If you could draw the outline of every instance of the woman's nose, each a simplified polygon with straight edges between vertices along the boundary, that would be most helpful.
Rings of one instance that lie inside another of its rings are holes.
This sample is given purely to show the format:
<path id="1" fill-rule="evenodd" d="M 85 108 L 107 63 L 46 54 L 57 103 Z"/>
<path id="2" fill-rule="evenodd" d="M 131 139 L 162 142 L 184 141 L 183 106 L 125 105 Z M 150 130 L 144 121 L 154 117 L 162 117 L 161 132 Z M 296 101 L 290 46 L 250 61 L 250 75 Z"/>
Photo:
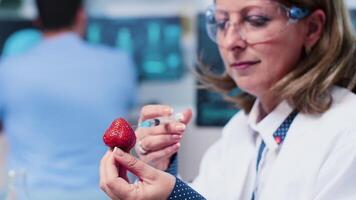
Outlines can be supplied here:
<path id="1" fill-rule="evenodd" d="M 231 50 L 236 48 L 243 49 L 247 47 L 247 43 L 245 38 L 240 32 L 238 27 L 233 25 L 230 25 L 224 39 L 222 46 L 226 48 Z"/>

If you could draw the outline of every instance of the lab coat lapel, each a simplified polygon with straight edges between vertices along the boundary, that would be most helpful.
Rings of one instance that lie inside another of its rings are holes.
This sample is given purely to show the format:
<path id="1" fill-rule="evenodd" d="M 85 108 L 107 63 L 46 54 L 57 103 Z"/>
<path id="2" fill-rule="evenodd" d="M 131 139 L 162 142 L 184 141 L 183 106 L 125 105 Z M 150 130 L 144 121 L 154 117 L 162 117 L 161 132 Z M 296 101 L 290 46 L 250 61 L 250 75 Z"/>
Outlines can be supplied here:
<path id="1" fill-rule="evenodd" d="M 255 152 L 253 134 L 250 129 L 246 126 L 240 126 L 238 127 L 233 127 L 233 130 L 238 133 L 235 134 L 235 138 L 231 138 L 236 141 L 234 146 L 228 154 L 230 159 L 236 160 L 237 157 L 239 162 L 233 161 L 226 163 L 233 163 L 233 167 L 232 165 L 229 172 L 232 176 L 231 177 L 233 184 L 230 184 L 229 187 L 234 187 L 226 191 L 233 191 L 233 194 L 231 194 L 229 199 L 247 199 L 251 198 L 251 196 L 253 189 L 254 184 L 253 181 L 255 180 L 248 177 L 255 177 L 254 164 L 255 156 Z"/>

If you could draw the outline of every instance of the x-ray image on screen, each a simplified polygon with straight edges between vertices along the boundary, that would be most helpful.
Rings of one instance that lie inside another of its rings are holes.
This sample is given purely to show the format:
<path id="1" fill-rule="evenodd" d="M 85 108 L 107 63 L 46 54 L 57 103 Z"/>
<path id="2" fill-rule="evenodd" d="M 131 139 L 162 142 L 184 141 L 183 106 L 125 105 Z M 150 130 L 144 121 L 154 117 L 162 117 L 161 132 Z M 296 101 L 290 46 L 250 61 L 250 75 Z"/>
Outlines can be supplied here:
<path id="1" fill-rule="evenodd" d="M 102 18 L 94 18 L 90 19 L 86 37 L 89 42 L 104 44 L 130 52 L 133 56 L 138 69 L 141 80 L 168 80 L 177 79 L 181 77 L 184 71 L 184 65 L 182 55 L 181 43 L 182 33 L 181 22 L 180 17 L 160 17 L 138 18 L 120 18 L 116 19 Z"/>
<path id="2" fill-rule="evenodd" d="M 234 105 L 225 101 L 220 94 L 206 90 L 202 89 L 198 89 L 196 95 L 197 93 L 197 125 L 202 126 L 221 126 L 225 125 L 228 121 L 238 110 Z M 204 14 L 199 14 L 197 20 L 197 27 L 198 25 L 197 36 L 198 45 L 197 51 L 198 59 L 203 63 L 210 67 L 214 72 L 219 73 L 223 71 L 224 67 L 223 63 L 220 57 L 218 50 L 217 45 L 210 40 L 206 32 Z"/>

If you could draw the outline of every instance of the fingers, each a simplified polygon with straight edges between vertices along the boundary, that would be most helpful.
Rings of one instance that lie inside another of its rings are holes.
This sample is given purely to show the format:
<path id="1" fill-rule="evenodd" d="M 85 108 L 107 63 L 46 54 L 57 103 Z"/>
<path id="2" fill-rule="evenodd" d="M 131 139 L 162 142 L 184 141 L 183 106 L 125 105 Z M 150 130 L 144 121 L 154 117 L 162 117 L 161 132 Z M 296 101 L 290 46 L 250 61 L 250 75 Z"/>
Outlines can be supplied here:
<path id="1" fill-rule="evenodd" d="M 114 195 L 109 187 L 110 184 L 113 184 L 114 180 L 118 178 L 117 169 L 114 163 L 115 163 L 115 161 L 113 157 L 113 153 L 110 150 L 106 152 L 106 153 L 101 160 L 100 165 L 100 187 L 107 195 L 113 199 L 117 199 L 116 195 Z"/>
<path id="2" fill-rule="evenodd" d="M 106 163 L 109 156 L 109 151 L 107 151 L 103 157 L 100 162 L 100 166 L 99 170 L 100 174 L 100 188 L 106 192 L 105 189 L 106 191 L 106 186 L 105 184 L 107 179 L 105 168 Z"/>
<path id="3" fill-rule="evenodd" d="M 162 116 L 168 116 L 172 114 L 173 113 L 173 109 L 169 106 L 163 105 L 145 105 L 141 110 L 140 118 L 139 121 L 143 121 L 147 119 L 150 119 Z"/>
<path id="4" fill-rule="evenodd" d="M 173 135 L 158 135 L 147 137 L 146 137 L 140 141 L 141 148 L 142 148 L 145 150 L 150 152 L 162 149 L 165 147 L 170 146 L 179 142 L 181 142 L 180 141 L 182 137 L 183 136 L 175 134 Z"/>
<path id="5" fill-rule="evenodd" d="M 161 160 L 164 159 L 169 158 L 178 151 L 180 147 L 180 143 L 176 143 L 176 144 L 171 145 L 161 150 L 152 152 L 146 155 L 144 159 L 152 162 L 157 160 Z"/>
<path id="6" fill-rule="evenodd" d="M 172 107 L 165 105 L 145 105 L 141 110 L 140 118 L 139 120 L 140 122 L 148 119 L 152 119 L 158 117 L 164 116 L 168 116 L 172 115 L 174 110 L 173 109 Z M 190 109 L 186 109 L 186 110 L 182 112 L 183 116 L 183 118 L 181 121 L 182 123 L 187 124 L 190 122 L 192 115 L 192 110 Z"/>
<path id="7" fill-rule="evenodd" d="M 152 135 L 167 134 L 177 133 L 179 134 L 184 132 L 186 128 L 186 126 L 190 121 L 192 117 L 192 111 L 191 109 L 187 109 L 181 113 L 183 116 L 181 120 L 159 125 L 159 126 L 141 128 L 139 127 L 136 131 L 136 135 L 138 139 L 139 140 L 140 140 L 148 135 Z M 170 107 L 169 106 L 159 105 L 149 105 L 144 107 L 143 106 L 141 113 L 140 121 L 145 120 L 149 118 L 151 119 L 163 115 L 170 115 L 172 111 Z"/>
<path id="8" fill-rule="evenodd" d="M 139 128 L 136 130 L 136 134 L 139 139 L 140 139 L 148 135 L 155 135 L 166 134 L 170 134 L 175 133 L 180 134 L 184 132 L 186 128 L 186 126 L 184 123 L 176 122 L 171 122 L 173 123 L 163 124 L 161 125 L 148 128 Z"/>
<path id="9" fill-rule="evenodd" d="M 190 121 L 192 117 L 192 109 L 188 109 L 182 112 L 182 113 L 184 117 L 183 118 L 181 121 L 183 123 L 187 125 Z"/>
<path id="10" fill-rule="evenodd" d="M 136 132 L 138 141 L 135 147 L 136 152 L 137 152 L 141 159 L 142 154 L 143 155 L 148 153 L 145 152 L 150 152 L 163 149 L 164 148 L 168 146 L 170 146 L 176 143 L 180 142 L 183 133 L 186 128 L 185 124 L 177 122 L 173 123 L 158 126 L 149 128 L 142 128 L 137 130 Z"/>
<path id="11" fill-rule="evenodd" d="M 148 197 L 152 197 L 149 199 L 166 199 L 173 187 L 174 187 L 175 177 L 169 174 L 155 169 L 146 164 L 120 149 L 116 148 L 113 152 L 109 151 L 106 153 L 101 161 L 100 169 L 101 181 L 102 182 L 101 187 L 111 199 L 115 200 L 124 199 L 143 199 Z M 134 184 L 130 184 L 122 178 L 118 176 L 118 172 L 116 166 L 122 166 L 135 174 L 141 180 Z"/>
<path id="12" fill-rule="evenodd" d="M 113 200 L 132 199 L 138 199 L 134 196 L 137 196 L 137 191 L 135 188 L 135 184 L 130 184 L 125 180 L 120 177 L 113 179 L 109 179 L 107 183 L 106 184 L 107 190 L 106 194 Z"/>
<path id="13" fill-rule="evenodd" d="M 157 170 L 148 165 L 129 154 L 125 152 L 118 148 L 116 148 L 114 152 L 114 158 L 119 164 L 123 166 L 128 170 L 135 174 L 136 176 L 142 180 L 151 180 L 157 172 Z"/>
<path id="14" fill-rule="evenodd" d="M 117 165 L 116 167 L 115 163 L 115 159 L 113 157 L 112 151 L 110 154 L 109 152 L 109 155 L 105 164 L 105 167 L 106 177 L 119 177 Z"/>

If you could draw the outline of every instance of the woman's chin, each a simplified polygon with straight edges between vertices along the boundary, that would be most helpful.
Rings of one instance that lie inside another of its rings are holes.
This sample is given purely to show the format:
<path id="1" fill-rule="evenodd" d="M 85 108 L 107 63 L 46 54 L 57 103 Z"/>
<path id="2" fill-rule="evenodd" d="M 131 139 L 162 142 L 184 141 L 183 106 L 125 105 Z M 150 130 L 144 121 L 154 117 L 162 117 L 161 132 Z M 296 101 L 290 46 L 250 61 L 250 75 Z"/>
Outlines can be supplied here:
<path id="1" fill-rule="evenodd" d="M 239 88 L 240 89 L 245 92 L 253 96 L 258 97 L 262 95 L 266 92 L 267 89 L 265 87 L 261 87 L 259 84 L 255 84 L 237 83 L 237 84 Z"/>

